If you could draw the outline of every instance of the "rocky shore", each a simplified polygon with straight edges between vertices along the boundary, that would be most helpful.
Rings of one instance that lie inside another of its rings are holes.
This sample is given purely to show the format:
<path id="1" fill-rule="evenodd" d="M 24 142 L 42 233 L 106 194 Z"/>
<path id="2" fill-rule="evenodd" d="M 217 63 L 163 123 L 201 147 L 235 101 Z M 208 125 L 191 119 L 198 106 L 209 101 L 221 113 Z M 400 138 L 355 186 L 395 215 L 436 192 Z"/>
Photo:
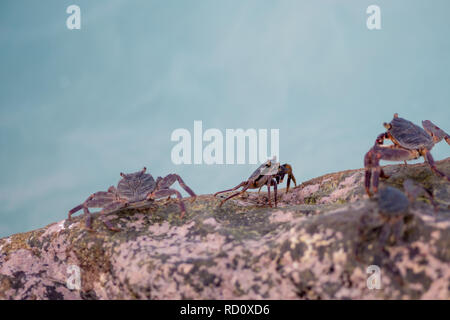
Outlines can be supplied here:
<path id="1" fill-rule="evenodd" d="M 268 207 L 266 193 L 248 193 L 227 202 L 219 208 L 220 198 L 201 194 L 194 203 L 185 198 L 187 213 L 183 219 L 179 219 L 179 208 L 174 200 L 161 201 L 111 214 L 107 217 L 114 225 L 122 228 L 120 232 L 109 232 L 95 213 L 92 233 L 85 229 L 83 217 L 59 221 L 42 228 L 0 239 L 0 299 L 450 299 L 450 183 L 434 175 L 426 164 L 405 165 L 401 164 L 383 167 L 390 178 L 381 182 L 381 186 L 392 186 L 402 190 L 404 180 L 408 178 L 432 191 L 438 207 L 437 212 L 426 198 L 421 197 L 411 204 L 404 218 L 405 228 L 399 240 L 391 238 L 385 243 L 378 241 L 383 225 L 377 201 L 366 197 L 363 186 L 363 169 L 332 173 L 307 181 L 286 193 L 281 189 L 278 208 Z M 367 288 L 367 267 L 377 265 L 380 270 L 381 289 Z M 450 157 L 436 163 L 440 170 L 450 175 Z M 68 214 L 61 211 L 61 218 Z"/>

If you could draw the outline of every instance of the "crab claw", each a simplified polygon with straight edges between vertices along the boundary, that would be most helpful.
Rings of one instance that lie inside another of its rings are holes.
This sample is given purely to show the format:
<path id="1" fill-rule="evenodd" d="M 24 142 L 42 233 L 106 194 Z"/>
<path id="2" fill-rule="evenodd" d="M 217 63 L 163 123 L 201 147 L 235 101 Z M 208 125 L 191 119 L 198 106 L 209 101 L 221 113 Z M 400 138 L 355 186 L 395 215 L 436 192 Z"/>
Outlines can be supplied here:
<path id="1" fill-rule="evenodd" d="M 428 120 L 424 120 L 423 122 L 422 120 L 422 125 L 425 130 L 428 134 L 432 136 L 434 143 L 438 143 L 439 142 L 443 139 L 450 145 L 450 136 L 443 130 Z"/>

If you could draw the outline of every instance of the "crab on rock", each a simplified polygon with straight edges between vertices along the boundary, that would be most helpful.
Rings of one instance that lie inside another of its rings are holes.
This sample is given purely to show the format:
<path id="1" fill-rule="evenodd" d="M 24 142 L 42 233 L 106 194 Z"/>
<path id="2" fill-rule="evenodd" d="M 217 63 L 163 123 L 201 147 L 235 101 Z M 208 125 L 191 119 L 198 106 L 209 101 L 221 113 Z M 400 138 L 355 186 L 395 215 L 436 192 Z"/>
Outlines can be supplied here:
<path id="1" fill-rule="evenodd" d="M 270 187 L 273 185 L 275 197 L 275 208 L 277 205 L 277 185 L 283 182 L 285 176 L 288 176 L 286 192 L 288 192 L 291 180 L 293 181 L 296 187 L 296 181 L 292 171 L 292 167 L 288 164 L 279 165 L 281 164 L 277 162 L 275 157 L 272 159 L 264 163 L 253 172 L 247 180 L 242 182 L 233 188 L 215 193 L 214 196 L 217 196 L 218 194 L 236 190 L 241 187 L 243 187 L 241 191 L 229 196 L 220 202 L 219 207 L 223 205 L 226 201 L 243 193 L 248 189 L 255 189 L 260 188 L 266 185 L 268 189 L 268 196 L 269 206 L 271 206 Z"/>
<path id="2" fill-rule="evenodd" d="M 360 220 L 359 233 L 365 237 L 367 232 L 371 233 L 374 229 L 380 231 L 377 238 L 379 243 L 383 246 L 389 243 L 396 243 L 402 240 L 405 235 L 407 224 L 414 216 L 410 211 L 410 207 L 414 204 L 418 196 L 424 193 L 434 207 L 435 213 L 437 208 L 432 195 L 428 193 L 429 191 L 411 180 L 407 179 L 403 183 L 404 191 L 388 186 L 381 188 L 376 198 L 377 206 L 376 215 L 372 215 L 370 212 L 363 215 Z"/>
<path id="3" fill-rule="evenodd" d="M 176 194 L 181 211 L 181 217 L 182 219 L 186 211 L 180 192 L 169 187 L 177 181 L 182 188 L 195 200 L 196 195 L 184 182 L 178 174 L 170 174 L 163 178 L 159 177 L 155 181 L 151 174 L 145 173 L 146 169 L 144 166 L 143 170 L 133 173 L 128 174 L 120 173 L 122 178 L 118 183 L 117 188 L 112 186 L 106 191 L 100 191 L 93 194 L 86 199 L 86 201 L 69 211 L 68 218 L 70 220 L 72 214 L 82 209 L 86 217 L 86 227 L 91 231 L 91 216 L 88 208 L 103 208 L 99 213 L 103 215 L 108 212 L 121 209 L 127 207 L 130 203 L 134 203 L 147 200 L 152 201 L 160 198 L 167 197 Z M 113 227 L 109 221 L 103 219 L 104 224 L 112 231 L 119 231 L 120 229 Z"/>
<path id="4" fill-rule="evenodd" d="M 422 156 L 434 172 L 438 175 L 450 181 L 450 177 L 444 173 L 437 169 L 433 158 L 430 152 L 434 145 L 444 139 L 450 146 L 450 137 L 448 134 L 428 120 L 422 121 L 423 129 L 408 120 L 401 118 L 395 112 L 393 120 L 389 123 L 384 123 L 384 127 L 388 130 L 386 132 L 379 135 L 376 140 L 374 145 L 366 154 L 364 159 L 365 173 L 365 188 L 368 195 L 371 196 L 370 188 L 372 180 L 374 194 L 378 192 L 379 177 L 388 178 L 379 165 L 380 160 L 395 161 L 404 161 L 416 159 Z M 385 139 L 391 140 L 394 145 L 383 145 Z"/>

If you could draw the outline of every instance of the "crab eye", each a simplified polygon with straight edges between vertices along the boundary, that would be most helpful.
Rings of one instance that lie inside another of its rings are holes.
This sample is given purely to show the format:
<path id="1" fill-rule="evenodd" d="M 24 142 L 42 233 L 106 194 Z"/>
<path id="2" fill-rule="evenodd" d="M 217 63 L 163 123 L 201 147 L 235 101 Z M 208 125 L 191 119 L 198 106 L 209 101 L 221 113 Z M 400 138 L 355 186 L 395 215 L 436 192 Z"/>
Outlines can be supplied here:
<path id="1" fill-rule="evenodd" d="M 125 174 L 121 172 L 120 175 L 121 177 L 125 178 Z"/>

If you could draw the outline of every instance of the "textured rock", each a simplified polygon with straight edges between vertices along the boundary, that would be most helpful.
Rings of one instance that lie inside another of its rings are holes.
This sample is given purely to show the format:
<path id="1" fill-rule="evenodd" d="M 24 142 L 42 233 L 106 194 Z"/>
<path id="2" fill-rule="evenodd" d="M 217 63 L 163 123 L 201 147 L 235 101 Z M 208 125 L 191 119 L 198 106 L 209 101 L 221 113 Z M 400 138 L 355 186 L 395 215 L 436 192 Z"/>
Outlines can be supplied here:
<path id="1" fill-rule="evenodd" d="M 107 215 L 113 224 L 122 227 L 122 232 L 109 232 L 95 214 L 92 232 L 85 230 L 82 217 L 61 221 L 40 229 L 0 239 L 0 298 L 5 299 L 299 299 L 378 299 L 449 299 L 450 275 L 450 184 L 432 173 L 425 164 L 386 166 L 385 171 L 391 177 L 380 184 L 402 188 L 403 179 L 410 178 L 432 190 L 439 206 L 437 213 L 424 197 L 411 204 L 404 217 L 405 227 L 401 239 L 390 238 L 384 245 L 378 240 L 384 222 L 379 213 L 377 201 L 368 199 L 363 188 L 363 169 L 329 174 L 306 182 L 286 194 L 281 192 L 278 208 L 268 208 L 266 194 L 249 193 L 218 208 L 219 200 L 209 195 L 199 196 L 194 203 L 185 200 L 188 212 L 182 221 L 179 217 L 179 208 L 173 200 L 158 202 Z M 381 271 L 381 290 L 368 290 L 366 283 L 369 274 L 365 271 L 369 265 L 378 265 Z M 81 290 L 69 289 L 66 284 L 71 266 L 78 266 L 81 271 Z M 450 157 L 437 163 L 440 169 L 450 175 Z"/>

